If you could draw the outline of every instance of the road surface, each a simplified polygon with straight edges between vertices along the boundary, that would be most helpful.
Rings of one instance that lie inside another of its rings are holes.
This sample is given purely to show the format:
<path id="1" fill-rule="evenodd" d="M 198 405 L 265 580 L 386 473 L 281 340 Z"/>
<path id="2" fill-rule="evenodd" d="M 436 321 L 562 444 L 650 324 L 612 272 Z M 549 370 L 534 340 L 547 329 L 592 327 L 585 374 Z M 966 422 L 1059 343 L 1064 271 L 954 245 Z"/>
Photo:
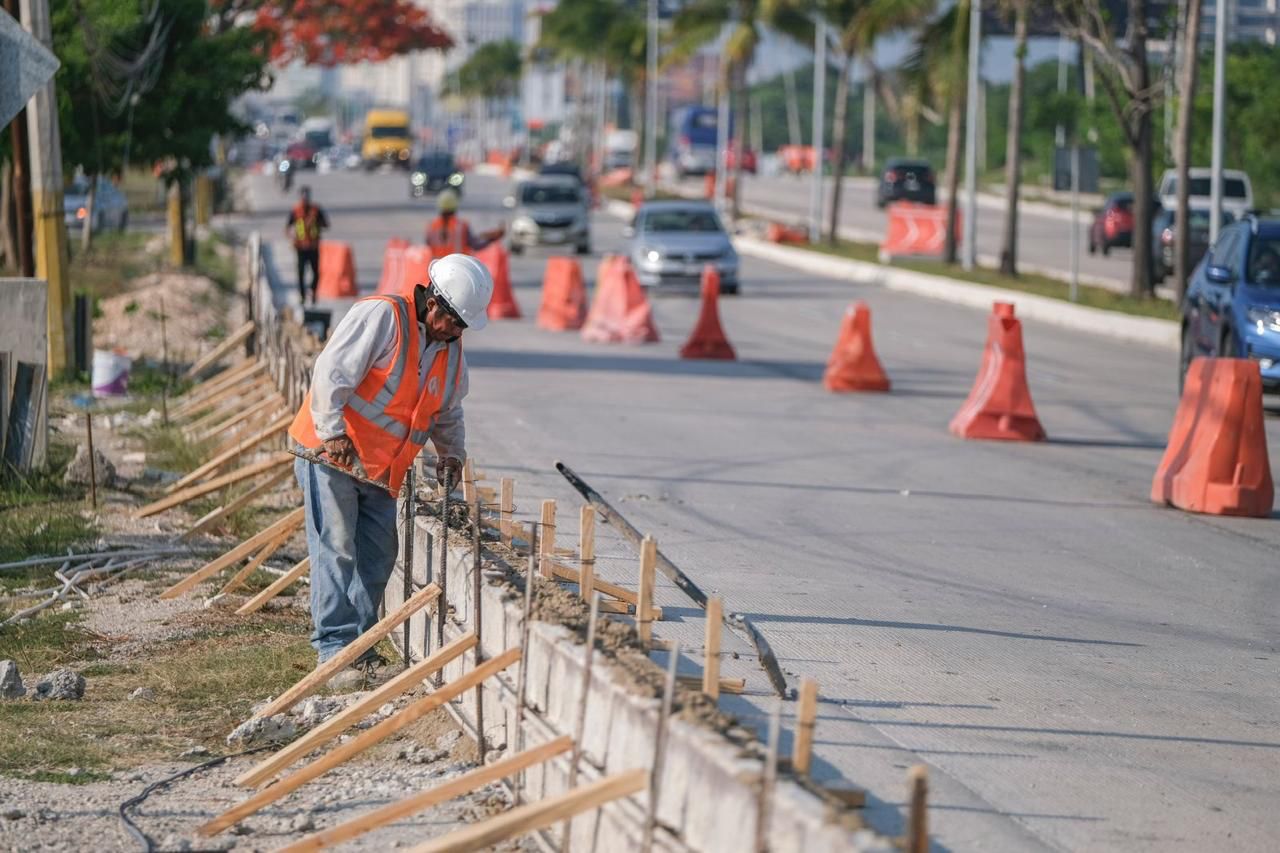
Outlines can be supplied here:
<path id="1" fill-rule="evenodd" d="M 695 320 L 696 302 L 672 297 L 653 300 L 662 343 L 639 347 L 593 345 L 534 327 L 543 252 L 511 259 L 523 321 L 498 322 L 466 339 L 473 388 L 466 402 L 468 445 L 486 477 L 515 476 L 520 515 L 533 519 L 544 496 L 576 508 L 579 498 L 551 468 L 557 458 L 570 464 L 701 585 L 753 619 L 770 640 L 794 686 L 804 674 L 821 684 L 815 773 L 867 787 L 869 820 L 884 833 L 901 832 L 908 766 L 923 761 L 931 771 L 931 827 L 936 850 L 1272 850 L 1280 828 L 1280 671 L 1280 518 L 1253 520 L 1197 516 L 1151 505 L 1147 493 L 1176 407 L 1174 354 L 1030 322 L 1024 328 L 1032 393 L 1051 441 L 1033 445 L 960 441 L 945 430 L 974 380 L 987 325 L 982 311 L 818 278 L 767 263 L 746 260 L 742 297 L 721 300 L 722 321 L 741 359 L 735 363 L 683 362 L 676 353 Z M 334 225 L 332 236 L 353 242 L 361 285 L 372 288 L 387 237 L 420 238 L 431 207 L 408 200 L 403 176 L 334 174 L 307 178 Z M 895 386 L 889 395 L 831 395 L 819 383 L 846 304 L 865 298 L 873 310 L 876 347 Z M 692 674 L 700 662 L 702 615 L 670 585 L 660 585 L 658 636 L 680 639 Z M 773 703 L 766 682 L 738 642 L 724 674 L 748 676 L 748 696 L 725 698 L 725 707 L 760 727 Z M 236 221 L 280 242 L 287 203 L 264 179 L 250 179 L 249 196 L 260 212 Z M 473 175 L 462 208 L 479 230 L 501 221 L 502 181 Z M 634 582 L 634 556 L 602 541 L 600 574 L 619 583 Z M 621 224 L 601 214 L 595 220 L 597 250 L 619 250 Z M 1280 419 L 1266 423 L 1271 452 L 1280 454 Z M 573 544 L 571 516 L 559 544 Z"/>

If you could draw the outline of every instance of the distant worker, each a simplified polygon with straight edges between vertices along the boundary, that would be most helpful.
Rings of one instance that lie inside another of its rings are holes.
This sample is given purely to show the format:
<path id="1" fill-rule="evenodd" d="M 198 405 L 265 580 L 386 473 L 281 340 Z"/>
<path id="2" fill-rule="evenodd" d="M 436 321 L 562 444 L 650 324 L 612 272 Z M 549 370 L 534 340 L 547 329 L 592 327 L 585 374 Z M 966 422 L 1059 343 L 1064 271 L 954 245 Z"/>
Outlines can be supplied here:
<path id="1" fill-rule="evenodd" d="M 484 248 L 503 235 L 504 229 L 499 227 L 476 237 L 472 234 L 468 222 L 457 214 L 459 203 L 459 196 L 453 189 L 444 189 L 437 198 L 437 216 L 430 224 L 426 233 L 426 244 L 437 257 L 453 253 L 471 254 Z"/>
<path id="2" fill-rule="evenodd" d="M 468 391 L 468 374 L 460 339 L 464 330 L 482 330 L 494 285 L 486 268 L 473 257 L 454 255 L 430 262 L 427 284 L 416 284 L 412 297 L 379 295 L 357 300 L 340 322 L 314 363 L 312 385 L 288 432 L 299 445 L 364 478 L 387 484 L 384 489 L 332 468 L 298 458 L 294 470 L 304 497 L 314 631 L 310 639 L 322 664 L 374 625 L 397 554 L 396 497 L 410 467 L 429 438 L 437 454 L 436 477 L 446 488 L 457 482 L 466 455 L 462 401 Z M 347 690 L 360 687 L 384 660 L 371 650 L 330 680 L 330 689 Z"/>
<path id="3" fill-rule="evenodd" d="M 304 185 L 300 190 L 298 204 L 290 211 L 285 232 L 292 239 L 297 259 L 297 278 L 299 293 L 303 306 L 307 303 L 307 289 L 305 283 L 305 272 L 307 267 L 311 267 L 312 277 L 310 286 L 311 304 L 315 303 L 319 277 L 319 251 L 322 229 L 329 228 L 329 222 L 322 208 L 312 204 L 310 188 Z"/>

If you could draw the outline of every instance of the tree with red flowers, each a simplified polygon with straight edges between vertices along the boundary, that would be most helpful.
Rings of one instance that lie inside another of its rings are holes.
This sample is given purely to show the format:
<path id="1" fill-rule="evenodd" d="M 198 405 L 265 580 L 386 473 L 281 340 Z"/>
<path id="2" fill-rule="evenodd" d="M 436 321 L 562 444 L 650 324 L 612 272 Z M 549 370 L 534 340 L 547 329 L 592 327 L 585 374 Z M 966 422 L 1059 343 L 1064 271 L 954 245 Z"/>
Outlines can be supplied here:
<path id="1" fill-rule="evenodd" d="M 428 49 L 448 49 L 453 43 L 447 32 L 434 23 L 427 11 L 407 0 L 213 0 L 214 28 L 220 31 L 248 23 L 255 28 L 270 35 L 269 55 L 272 62 L 281 65 L 297 60 L 310 64 L 329 66 L 366 61 L 382 61 L 399 54 Z"/>

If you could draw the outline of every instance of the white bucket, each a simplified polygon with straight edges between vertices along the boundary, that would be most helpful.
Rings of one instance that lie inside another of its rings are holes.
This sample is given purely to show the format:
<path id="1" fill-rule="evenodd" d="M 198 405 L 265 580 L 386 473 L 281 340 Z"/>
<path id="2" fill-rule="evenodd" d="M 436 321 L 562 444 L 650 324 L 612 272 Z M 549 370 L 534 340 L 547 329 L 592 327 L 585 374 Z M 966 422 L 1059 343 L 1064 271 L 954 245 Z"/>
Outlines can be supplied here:
<path id="1" fill-rule="evenodd" d="M 92 367 L 91 384 L 93 397 L 110 397 L 125 396 L 127 392 L 127 385 L 131 367 L 131 359 L 120 351 L 95 350 Z"/>

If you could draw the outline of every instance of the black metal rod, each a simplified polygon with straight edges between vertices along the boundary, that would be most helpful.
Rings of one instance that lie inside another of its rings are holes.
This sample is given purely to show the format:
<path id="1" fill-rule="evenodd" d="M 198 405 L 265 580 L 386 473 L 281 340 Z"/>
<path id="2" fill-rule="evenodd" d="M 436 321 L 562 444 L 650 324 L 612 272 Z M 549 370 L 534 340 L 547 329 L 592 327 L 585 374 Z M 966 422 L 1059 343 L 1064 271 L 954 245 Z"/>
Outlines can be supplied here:
<path id="1" fill-rule="evenodd" d="M 534 583 L 537 572 L 539 525 L 535 521 L 531 526 L 531 545 L 528 568 L 525 580 L 524 612 L 521 630 L 521 661 L 517 679 L 516 740 L 516 753 L 522 752 L 524 748 L 524 718 L 525 714 L 530 630 Z M 518 775 L 514 789 L 514 804 L 518 805 L 521 801 L 526 783 L 526 771 L 522 770 Z"/>
<path id="2" fill-rule="evenodd" d="M 407 492 L 405 500 L 403 534 L 403 601 L 408 601 L 412 595 L 412 582 L 416 517 L 415 507 L 416 497 L 414 467 L 411 465 L 406 473 L 406 482 Z M 411 640 L 410 627 L 412 619 L 406 619 L 403 624 L 403 635 L 402 640 L 404 665 L 407 670 L 411 663 Z"/>
<path id="3" fill-rule="evenodd" d="M 761 665 L 776 693 L 783 698 L 788 698 L 790 693 L 776 657 L 769 643 L 757 628 L 742 613 L 727 613 L 723 623 L 738 634 L 744 634 L 755 650 Z M 554 466 L 584 498 L 596 508 L 604 522 L 614 527 L 638 549 L 641 545 L 644 536 L 584 480 L 562 462 L 557 461 Z M 702 609 L 706 609 L 708 599 L 705 593 L 658 549 L 656 556 L 656 567 Z"/>
<path id="4" fill-rule="evenodd" d="M 473 630 L 476 637 L 476 644 L 474 648 L 475 665 L 479 666 L 483 660 L 482 609 L 482 569 L 481 546 L 482 533 L 481 528 L 481 505 L 477 491 L 472 510 L 473 535 Z M 483 681 L 479 681 L 475 686 L 476 709 L 476 727 L 477 745 L 480 765 L 485 764 L 486 744 L 484 721 L 484 702 Z"/>
<path id="5" fill-rule="evenodd" d="M 666 675 L 661 709 L 657 724 L 650 774 L 646 818 L 641 849 L 645 853 L 652 851 L 657 821 L 657 815 L 660 786 L 665 764 L 665 754 L 668 730 L 668 721 L 672 713 L 680 651 L 680 644 L 677 640 L 671 648 Z"/>
<path id="6" fill-rule="evenodd" d="M 440 569 L 437 582 L 441 590 L 436 611 L 436 650 L 444 647 L 444 628 L 448 610 L 447 584 L 448 544 L 450 493 L 452 485 L 452 477 L 446 465 L 441 502 L 441 548 Z M 443 685 L 443 668 L 435 676 L 436 687 Z"/>

